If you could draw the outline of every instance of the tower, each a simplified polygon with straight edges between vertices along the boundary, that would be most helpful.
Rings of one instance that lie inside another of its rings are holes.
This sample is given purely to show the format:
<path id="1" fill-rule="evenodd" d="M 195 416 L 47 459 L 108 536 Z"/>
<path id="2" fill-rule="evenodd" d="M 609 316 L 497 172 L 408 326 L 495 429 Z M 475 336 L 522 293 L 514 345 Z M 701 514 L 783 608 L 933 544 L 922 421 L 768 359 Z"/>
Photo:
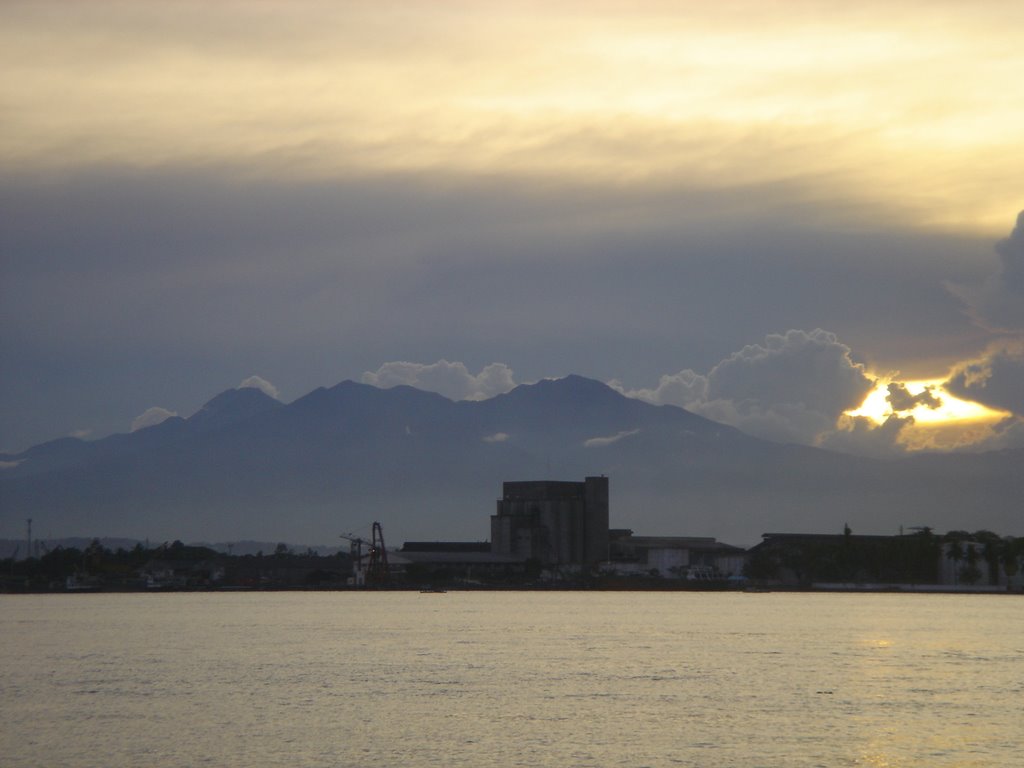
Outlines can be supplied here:
<path id="1" fill-rule="evenodd" d="M 503 497 L 498 500 L 496 512 L 491 519 L 492 552 L 538 560 L 546 565 L 569 566 L 586 566 L 607 558 L 609 512 L 608 493 L 608 477 L 587 477 L 584 482 L 554 481 L 520 481 L 503 483 Z"/>

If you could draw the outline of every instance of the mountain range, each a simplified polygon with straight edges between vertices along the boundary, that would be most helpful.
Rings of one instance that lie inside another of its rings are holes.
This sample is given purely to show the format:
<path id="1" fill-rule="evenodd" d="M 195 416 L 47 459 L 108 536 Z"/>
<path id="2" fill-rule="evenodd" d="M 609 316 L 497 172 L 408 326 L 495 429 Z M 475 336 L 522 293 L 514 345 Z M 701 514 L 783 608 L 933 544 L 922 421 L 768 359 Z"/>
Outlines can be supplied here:
<path id="1" fill-rule="evenodd" d="M 383 389 L 349 381 L 316 390 L 286 405 L 251 387 L 221 392 L 190 418 L 172 417 L 153 427 L 92 441 L 64 437 L 0 459 L 0 509 L 8 527 L 32 517 L 38 537 L 75 535 L 194 540 L 250 538 L 335 544 L 341 532 L 367 532 L 372 521 L 381 521 L 392 545 L 404 539 L 488 539 L 491 516 L 504 480 L 551 479 L 580 480 L 587 475 L 607 474 L 611 491 L 611 525 L 645 534 L 711 536 L 740 545 L 754 544 L 767 531 L 840 532 L 847 523 L 856 533 L 897 533 L 901 527 L 929 526 L 937 530 L 987 528 L 1002 534 L 1024 535 L 1024 449 L 974 454 L 924 454 L 883 461 L 761 440 L 674 406 L 656 406 L 624 396 L 597 381 L 571 376 L 529 384 L 484 401 L 454 401 L 406 386 Z"/>

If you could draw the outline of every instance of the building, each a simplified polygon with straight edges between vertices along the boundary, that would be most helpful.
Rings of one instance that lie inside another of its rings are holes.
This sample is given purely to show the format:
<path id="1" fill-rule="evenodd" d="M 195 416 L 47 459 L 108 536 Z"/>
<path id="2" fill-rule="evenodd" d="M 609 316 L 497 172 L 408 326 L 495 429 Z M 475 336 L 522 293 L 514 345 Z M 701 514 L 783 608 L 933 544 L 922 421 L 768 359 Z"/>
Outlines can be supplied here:
<path id="1" fill-rule="evenodd" d="M 490 582 L 521 578 L 524 572 L 524 562 L 522 558 L 494 553 L 488 542 L 439 541 L 432 542 L 405 542 L 400 550 L 389 553 L 389 564 L 393 575 L 411 583 Z"/>
<path id="2" fill-rule="evenodd" d="M 498 500 L 496 514 L 491 517 L 491 551 L 496 554 L 538 561 L 543 565 L 557 567 L 594 565 L 608 558 L 609 493 L 608 477 L 586 477 L 583 482 L 557 481 L 520 481 L 503 483 L 503 497 Z"/>
<path id="3" fill-rule="evenodd" d="M 746 559 L 745 550 L 707 537 L 683 537 L 637 536 L 629 529 L 616 529 L 610 532 L 609 561 L 607 568 L 615 573 L 683 578 L 691 580 L 717 580 L 742 577 Z"/>
<path id="4" fill-rule="evenodd" d="M 218 559 L 205 559 L 201 560 L 154 558 L 145 563 L 139 574 L 149 589 L 164 589 L 219 585 L 225 581 L 225 565 Z"/>

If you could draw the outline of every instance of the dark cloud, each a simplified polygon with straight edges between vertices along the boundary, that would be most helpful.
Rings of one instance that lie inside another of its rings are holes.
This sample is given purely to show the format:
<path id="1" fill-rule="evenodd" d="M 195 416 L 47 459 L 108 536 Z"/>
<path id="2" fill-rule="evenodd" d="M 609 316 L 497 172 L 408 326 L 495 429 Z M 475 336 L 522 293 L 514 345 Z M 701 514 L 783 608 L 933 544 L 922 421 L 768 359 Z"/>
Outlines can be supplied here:
<path id="1" fill-rule="evenodd" d="M 876 458 L 895 457 L 906 454 L 906 450 L 900 440 L 905 429 L 913 426 L 915 422 L 913 416 L 900 416 L 896 414 L 890 414 L 881 425 L 866 417 L 858 416 L 844 416 L 839 419 L 835 429 L 821 435 L 817 442 L 819 447 L 840 452 Z"/>
<path id="2" fill-rule="evenodd" d="M 993 344 L 979 357 L 962 363 L 955 367 L 944 387 L 955 396 L 981 403 L 992 408 L 1010 412 L 1018 416 L 1024 416 L 1024 340 L 1004 340 Z"/>
<path id="3" fill-rule="evenodd" d="M 942 279 L 972 277 L 965 244 L 893 231 L 854 235 L 816 227 L 813 204 L 786 185 L 709 191 L 666 178 L 638 188 L 525 179 L 399 174 L 327 182 L 245 177 L 233 168 L 90 172 L 43 179 L 7 175 L 0 182 L 0 206 L 5 210 L 0 285 L 0 396 L 7 407 L 0 428 L 9 451 L 81 428 L 98 436 L 119 428 L 155 401 L 181 413 L 193 412 L 211 396 L 258 370 L 288 399 L 398 360 L 458 360 L 476 372 L 495 359 L 503 361 L 526 380 L 573 373 L 628 382 L 655 381 L 670 365 L 705 372 L 767 328 L 834 328 L 867 359 L 902 368 L 917 354 L 965 357 L 975 346 L 977 333 L 944 290 Z M 727 376 L 722 370 L 720 399 L 736 402 Z M 828 402 L 784 406 L 832 414 Z M 702 387 L 678 377 L 665 386 Z M 751 419 L 761 406 L 746 404 Z"/>
<path id="4" fill-rule="evenodd" d="M 894 382 L 887 385 L 888 394 L 886 400 L 895 412 L 912 410 L 918 406 L 922 406 L 932 409 L 939 408 L 942 404 L 941 398 L 934 395 L 934 386 L 928 386 L 916 395 L 912 395 L 903 383 Z"/>
<path id="5" fill-rule="evenodd" d="M 1009 237 L 998 242 L 994 247 L 999 258 L 998 269 L 990 269 L 987 278 L 976 282 L 950 282 L 950 290 L 966 304 L 970 315 L 983 328 L 999 333 L 1011 333 L 1024 332 L 1024 210 L 1018 214 L 1016 224 Z"/>
<path id="6" fill-rule="evenodd" d="M 1024 299 L 1024 211 L 1021 211 L 1018 215 L 1015 227 L 1008 238 L 1000 241 L 996 244 L 995 248 L 1001 259 L 1000 279 L 1006 288 L 1018 294 Z"/>
<path id="7" fill-rule="evenodd" d="M 993 426 L 988 437 L 972 445 L 966 446 L 969 450 L 976 451 L 1005 450 L 1024 447 L 1024 417 L 1017 416 L 1005 419 Z"/>
<path id="8" fill-rule="evenodd" d="M 862 364 L 853 361 L 851 348 L 840 342 L 835 334 L 821 329 L 810 331 L 790 330 L 783 334 L 769 334 L 763 344 L 747 345 L 712 367 L 705 376 L 688 369 L 660 378 L 658 388 L 629 390 L 616 381 L 613 385 L 626 394 L 660 404 L 669 403 L 681 406 L 712 419 L 735 426 L 750 434 L 782 442 L 814 443 L 820 435 L 833 429 L 842 412 L 859 406 L 875 383 Z"/>
<path id="9" fill-rule="evenodd" d="M 790 330 L 783 334 L 769 334 L 764 345 L 748 345 L 714 367 L 708 375 L 707 400 L 751 401 L 777 405 L 795 405 L 835 417 L 844 411 L 859 405 L 875 383 L 865 372 L 864 366 L 852 360 L 850 347 L 840 342 L 835 334 L 821 329 L 810 331 Z"/>

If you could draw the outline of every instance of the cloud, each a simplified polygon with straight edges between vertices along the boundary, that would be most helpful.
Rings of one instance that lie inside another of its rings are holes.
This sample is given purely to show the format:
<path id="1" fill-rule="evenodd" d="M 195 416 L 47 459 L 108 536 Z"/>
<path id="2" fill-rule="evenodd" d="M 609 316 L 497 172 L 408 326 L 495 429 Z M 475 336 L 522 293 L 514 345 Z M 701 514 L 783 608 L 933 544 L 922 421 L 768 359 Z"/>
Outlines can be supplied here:
<path id="1" fill-rule="evenodd" d="M 851 348 L 840 342 L 835 334 L 821 329 L 811 331 L 795 330 L 767 336 L 764 344 L 747 345 L 712 367 L 706 376 L 688 369 L 660 378 L 658 386 L 652 389 L 626 390 L 620 383 L 612 382 L 624 394 L 654 403 L 679 405 L 701 415 L 736 427 L 750 434 L 777 441 L 813 444 L 818 436 L 833 429 L 840 415 L 860 404 L 875 383 L 862 364 L 853 362 Z"/>
<path id="2" fill-rule="evenodd" d="M 992 271 L 982 283 L 949 283 L 949 290 L 967 305 L 968 312 L 978 325 L 990 331 L 1002 333 L 1024 331 L 1024 210 L 1017 215 L 1016 224 L 1009 237 L 996 243 L 995 251 L 999 258 L 998 270 Z"/>
<path id="3" fill-rule="evenodd" d="M 1014 416 L 1003 420 L 992 427 L 988 435 L 983 439 L 967 447 L 973 451 L 983 451 L 1024 448 L 1024 417 Z"/>
<path id="4" fill-rule="evenodd" d="M 170 418 L 177 416 L 177 413 L 161 407 L 151 407 L 135 418 L 132 422 L 130 431 L 134 432 L 149 427 L 154 426 Z"/>
<path id="5" fill-rule="evenodd" d="M 660 377 L 658 385 L 652 389 L 638 389 L 630 390 L 626 388 L 617 380 L 608 381 L 609 386 L 627 396 L 643 400 L 655 404 L 670 404 L 685 408 L 693 404 L 702 402 L 706 396 L 708 378 L 689 369 L 685 369 L 674 374 L 667 374 Z"/>
<path id="6" fill-rule="evenodd" d="M 538 2 L 496 13 L 489 3 L 457 3 L 457 11 L 413 2 L 378 9 L 358 4 L 63 3 L 58 19 L 41 12 L 10 11 L 0 29 L 0 42 L 7 53 L 8 163 L 68 167 L 110 158 L 127 166 L 235 161 L 272 175 L 351 173 L 352 168 L 467 166 L 506 174 L 519 169 L 646 179 L 669 167 L 719 186 L 799 174 L 815 177 L 818 197 L 882 198 L 882 209 L 906 205 L 917 180 L 928 170 L 934 201 L 962 198 L 955 214 L 977 216 L 993 186 L 1010 187 L 1022 160 L 1013 152 L 1019 121 L 1005 83 L 992 74 L 1019 71 L 1019 49 L 1010 26 L 974 12 L 921 3 L 931 18 L 942 20 L 924 29 L 917 9 L 896 15 L 885 4 L 855 14 L 788 9 L 784 17 L 757 3 L 736 14 L 733 4 L 701 4 L 681 12 L 654 2 L 635 14 L 555 10 Z M 878 46 L 878 24 L 869 21 L 883 5 L 888 45 Z M 899 132 L 880 131 L 877 116 L 886 115 L 886 125 L 902 126 Z M 324 89 L 325 82 L 345 81 L 345 89 Z M 952 129 L 971 119 L 975 130 Z"/>
<path id="7" fill-rule="evenodd" d="M 978 402 L 995 409 L 1008 411 L 1018 416 L 1024 416 L 1024 339 L 1007 339 L 993 343 L 977 358 L 956 365 L 943 386 L 953 395 Z"/>
<path id="8" fill-rule="evenodd" d="M 669 355 L 702 374 L 731 351 L 773 329 L 827 327 L 889 369 L 964 357 L 977 337 L 941 282 L 984 280 L 957 242 L 987 229 L 1021 176 L 1019 109 L 1004 77 L 1021 69 L 1013 29 L 983 4 L 922 4 L 897 15 L 877 0 L 870 9 L 821 14 L 803 3 L 798 23 L 761 5 L 708 4 L 654 13 L 538 11 L 539 3 L 498 13 L 486 2 L 456 8 L 309 2 L 301 13 L 282 3 L 241 4 L 81 3 L 6 5 L 0 36 L 6 55 L 4 161 L 0 184 L 5 260 L 0 288 L 0 346 L 4 351 L 0 435 L 17 445 L 68 432 L 85 408 L 98 435 L 125 423 L 144 402 L 121 412 L 132 388 L 188 410 L 240 370 L 266 371 L 286 392 L 301 392 L 376 368 L 382 360 L 514 359 L 518 375 L 640 376 L 655 384 Z M 878 45 L 881 11 L 894 45 Z M 920 28 L 919 8 L 942 21 Z M 77 407 L 85 391 L 105 393 Z"/>
<path id="9" fill-rule="evenodd" d="M 164 392 L 168 381 L 179 381 L 173 402 L 198 406 L 240 371 L 263 372 L 283 392 L 301 392 L 377 369 L 383 360 L 462 360 L 475 366 L 514 357 L 517 376 L 531 379 L 577 373 L 605 380 L 630 374 L 655 385 L 672 355 L 700 374 L 768 329 L 826 327 L 888 368 L 905 367 L 922 353 L 965 357 L 975 351 L 976 330 L 943 288 L 942 278 L 966 279 L 976 271 L 955 239 L 904 233 L 823 234 L 803 231 L 805 221 L 822 221 L 824 202 L 800 198 L 785 211 L 778 208 L 797 193 L 778 188 L 710 189 L 693 187 L 683 178 L 646 185 L 585 187 L 566 181 L 402 175 L 319 183 L 241 183 L 229 168 L 196 169 L 92 170 L 49 184 L 22 176 L 0 175 L 0 208 L 9 211 L 10 262 L 0 283 L 0 333 L 6 356 L 0 435 L 14 447 L 60 434 L 83 422 L 71 381 L 107 393 L 90 406 L 88 423 L 98 436 L 117 429 L 139 411 L 120 412 L 131 392 Z M 71 367 L 110 349 L 110 366 Z M 46 392 L 36 384 L 54 358 L 67 372 L 47 377 Z M 61 270 L 69 243 L 75 244 L 76 271 Z"/>
<path id="10" fill-rule="evenodd" d="M 238 386 L 239 389 L 246 388 L 252 388 L 257 389 L 275 399 L 279 399 L 279 393 L 276 387 L 268 381 L 257 375 L 253 375 L 243 380 Z"/>
<path id="11" fill-rule="evenodd" d="M 819 435 L 833 428 L 838 417 L 833 417 L 797 404 L 771 404 L 750 400 L 741 401 L 716 400 L 691 407 L 692 411 L 709 419 L 734 426 L 748 434 L 775 442 L 786 443 L 814 444 Z"/>
<path id="12" fill-rule="evenodd" d="M 423 390 L 435 392 L 453 400 L 483 400 L 509 391 L 516 386 L 512 369 L 502 363 L 493 363 L 484 367 L 477 375 L 471 374 L 463 362 L 451 362 L 443 359 L 431 364 L 424 364 L 398 361 L 385 363 L 373 372 L 365 372 L 362 376 L 362 382 L 381 388 L 388 388 L 400 385 L 407 385 Z"/>
<path id="13" fill-rule="evenodd" d="M 932 409 L 938 409 L 942 404 L 942 399 L 934 395 L 934 386 L 927 386 L 915 396 L 911 394 L 905 384 L 897 382 L 892 382 L 887 385 L 888 394 L 886 400 L 895 412 L 912 410 L 920 405 Z"/>
<path id="14" fill-rule="evenodd" d="M 810 331 L 790 330 L 783 334 L 769 334 L 764 345 L 748 345 L 714 367 L 708 375 L 707 401 L 726 400 L 737 402 L 752 402 L 769 407 L 792 406 L 817 412 L 837 418 L 842 412 L 858 405 L 875 384 L 862 365 L 852 360 L 850 347 L 839 342 L 836 334 L 820 329 Z"/>
<path id="15" fill-rule="evenodd" d="M 634 430 L 621 431 L 614 435 L 608 436 L 591 438 L 584 441 L 583 446 L 586 448 L 592 448 L 605 447 L 615 443 L 625 438 L 639 433 L 640 429 L 632 429 Z"/>
<path id="16" fill-rule="evenodd" d="M 504 432 L 499 432 L 489 435 L 483 437 L 482 440 L 487 443 L 499 443 L 507 441 L 509 439 L 509 435 Z"/>
<path id="17" fill-rule="evenodd" d="M 1001 258 L 1001 264 L 1000 279 L 1007 289 L 1015 291 L 1019 295 L 1024 296 L 1024 210 L 1018 213 L 1016 224 L 1009 237 L 996 243 L 995 249 Z"/>
<path id="18" fill-rule="evenodd" d="M 851 454 L 879 458 L 903 455 L 907 450 L 901 439 L 904 435 L 904 430 L 914 425 L 915 421 L 913 416 L 902 416 L 892 414 L 880 425 L 868 417 L 843 415 L 839 419 L 835 430 L 821 435 L 817 442 L 818 447 Z"/>

